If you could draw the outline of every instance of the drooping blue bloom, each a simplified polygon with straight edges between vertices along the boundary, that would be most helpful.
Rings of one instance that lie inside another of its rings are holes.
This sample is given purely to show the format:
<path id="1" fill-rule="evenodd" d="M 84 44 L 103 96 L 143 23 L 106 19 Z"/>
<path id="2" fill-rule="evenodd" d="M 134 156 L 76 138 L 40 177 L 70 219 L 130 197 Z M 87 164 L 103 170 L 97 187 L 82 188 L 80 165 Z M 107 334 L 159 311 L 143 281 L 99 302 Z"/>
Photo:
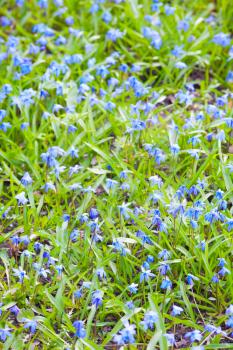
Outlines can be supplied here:
<path id="1" fill-rule="evenodd" d="M 195 330 L 188 332 L 185 334 L 185 338 L 189 340 L 192 343 L 196 341 L 200 341 L 202 339 L 202 335 L 200 331 L 201 330 Z"/>
<path id="2" fill-rule="evenodd" d="M 233 305 L 231 304 L 226 310 L 225 314 L 228 315 L 233 315 Z"/>
<path id="3" fill-rule="evenodd" d="M 148 255 L 147 258 L 147 262 L 150 263 L 154 262 L 154 257 L 152 255 Z"/>
<path id="4" fill-rule="evenodd" d="M 11 124 L 8 122 L 2 122 L 0 125 L 0 130 L 4 130 L 2 131 L 7 132 L 7 130 L 11 128 Z"/>
<path id="5" fill-rule="evenodd" d="M 160 259 L 163 259 L 164 261 L 169 260 L 170 256 L 171 258 L 171 253 L 167 250 L 165 249 L 161 251 L 160 251 L 158 255 L 159 260 Z"/>
<path id="6" fill-rule="evenodd" d="M 82 287 L 81 288 L 74 292 L 74 296 L 76 299 L 80 299 L 81 298 L 83 294 Z"/>
<path id="7" fill-rule="evenodd" d="M 223 47 L 229 46 L 230 44 L 230 38 L 229 34 L 221 33 L 219 33 L 214 36 L 213 41 L 214 43 Z"/>
<path id="8" fill-rule="evenodd" d="M 226 275 L 230 274 L 230 270 L 225 267 L 222 267 L 219 271 L 219 273 L 218 271 L 219 276 L 224 277 Z"/>
<path id="9" fill-rule="evenodd" d="M 56 265 L 55 267 L 59 277 L 63 276 L 62 275 L 63 270 L 63 266 L 61 265 Z"/>
<path id="10" fill-rule="evenodd" d="M 112 246 L 114 250 L 120 252 L 121 257 L 122 256 L 126 256 L 126 254 L 130 253 L 130 250 L 129 249 L 125 247 L 125 245 L 118 240 L 116 239 L 117 240 L 113 241 Z"/>
<path id="11" fill-rule="evenodd" d="M 217 327 L 213 325 L 209 324 L 208 323 L 205 327 L 205 329 L 206 331 L 211 333 L 214 334 L 222 334 L 224 333 L 221 328 L 222 327 Z"/>
<path id="12" fill-rule="evenodd" d="M 30 242 L 30 238 L 26 235 L 22 236 L 20 238 L 20 243 L 22 243 L 26 248 L 28 246 Z"/>
<path id="13" fill-rule="evenodd" d="M 232 328 L 233 328 L 233 315 L 231 315 L 227 321 L 225 323 L 227 327 Z"/>
<path id="14" fill-rule="evenodd" d="M 43 246 L 43 244 L 39 242 L 35 242 L 34 247 L 35 252 L 38 254 L 39 254 Z"/>
<path id="15" fill-rule="evenodd" d="M 205 251 L 206 246 L 206 242 L 204 240 L 200 242 L 197 246 L 199 248 L 203 251 Z"/>
<path id="16" fill-rule="evenodd" d="M 128 309 L 131 310 L 135 309 L 135 306 L 132 300 L 129 301 L 125 303 L 127 304 L 125 304 Z"/>
<path id="17" fill-rule="evenodd" d="M 219 283 L 219 278 L 217 274 L 216 274 L 212 277 L 211 281 L 216 284 L 217 283 Z"/>
<path id="18" fill-rule="evenodd" d="M 27 172 L 26 171 L 21 179 L 21 183 L 24 184 L 22 185 L 26 187 L 32 184 L 33 182 L 33 181 L 29 173 Z"/>
<path id="19" fill-rule="evenodd" d="M 144 233 L 143 231 L 139 230 L 136 232 L 136 236 L 140 238 L 141 238 L 143 246 L 145 244 L 153 245 L 153 243 L 149 236 Z"/>
<path id="20" fill-rule="evenodd" d="M 84 322 L 79 320 L 78 320 L 73 323 L 73 327 L 74 327 L 76 331 L 75 332 L 75 336 L 79 338 L 85 338 L 86 336 L 86 331 L 84 327 Z"/>
<path id="21" fill-rule="evenodd" d="M 20 266 L 19 269 L 14 268 L 13 270 L 14 272 L 14 276 L 16 276 L 19 280 L 20 283 L 23 283 L 26 276 L 26 272 L 23 270 L 22 269 Z"/>
<path id="22" fill-rule="evenodd" d="M 165 290 L 169 289 L 168 290 L 172 288 L 172 284 L 171 280 L 167 277 L 166 278 L 162 280 L 162 282 L 160 286 L 161 289 Z"/>
<path id="23" fill-rule="evenodd" d="M 179 315 L 184 311 L 183 308 L 180 307 L 176 305 L 173 305 L 172 308 L 171 315 L 175 317 Z"/>
<path id="24" fill-rule="evenodd" d="M 106 279 L 107 275 L 106 277 L 106 273 L 104 269 L 105 268 L 98 268 L 96 271 L 96 275 L 98 276 L 99 280 L 101 280 Z"/>
<path id="25" fill-rule="evenodd" d="M 177 29 L 180 31 L 182 31 L 187 32 L 190 26 L 189 21 L 185 19 L 184 20 L 180 20 L 178 23 Z"/>
<path id="26" fill-rule="evenodd" d="M 124 324 L 125 328 L 120 331 L 119 334 L 115 335 L 113 339 L 115 343 L 116 342 L 119 345 L 131 344 L 135 343 L 135 340 L 134 335 L 136 334 L 135 325 L 130 325 L 127 320 L 126 322 L 125 320 Z"/>
<path id="27" fill-rule="evenodd" d="M 162 334 L 166 337 L 168 344 L 168 345 L 173 346 L 174 346 L 175 342 L 175 335 L 171 333 L 165 333 L 167 334 Z"/>
<path id="28" fill-rule="evenodd" d="M 193 286 L 194 285 L 194 281 L 198 281 L 199 279 L 199 278 L 191 274 L 188 274 L 186 278 L 187 283 L 188 285 Z"/>
<path id="29" fill-rule="evenodd" d="M 17 305 L 13 305 L 15 306 L 10 307 L 10 309 L 9 309 L 11 313 L 15 315 L 16 317 L 20 311 L 20 310 Z"/>
<path id="30" fill-rule="evenodd" d="M 106 180 L 106 185 L 107 189 L 111 189 L 115 188 L 118 183 L 118 181 L 108 178 Z"/>
<path id="31" fill-rule="evenodd" d="M 138 290 L 138 284 L 132 283 L 132 284 L 128 286 L 128 288 L 131 294 L 136 294 Z"/>
<path id="32" fill-rule="evenodd" d="M 10 238 L 12 244 L 16 246 L 19 245 L 20 241 L 20 239 L 18 235 L 16 235 Z"/>
<path id="33" fill-rule="evenodd" d="M 16 200 L 17 199 L 19 205 L 26 205 L 28 202 L 28 200 L 25 196 L 25 192 L 22 192 L 15 196 Z"/>
<path id="34" fill-rule="evenodd" d="M 106 35 L 106 39 L 110 41 L 116 42 L 119 39 L 123 37 L 124 33 L 119 30 L 119 29 L 111 28 L 107 33 Z"/>
<path id="35" fill-rule="evenodd" d="M 184 69 L 188 67 L 187 64 L 181 61 L 177 61 L 179 62 L 176 62 L 174 66 L 176 67 L 174 68 L 183 69 Z"/>
<path id="36" fill-rule="evenodd" d="M 11 331 L 11 329 L 6 327 L 1 329 L 0 330 L 0 338 L 1 342 L 5 342 L 7 339 L 7 338 L 12 336 Z"/>
<path id="37" fill-rule="evenodd" d="M 48 183 L 44 183 L 46 184 L 42 187 L 47 194 L 50 190 L 55 192 L 56 190 L 55 186 L 53 186 L 55 185 L 49 182 L 46 182 Z"/>
<path id="38" fill-rule="evenodd" d="M 129 215 L 131 211 L 128 207 L 128 206 L 123 203 L 122 205 L 118 205 L 118 208 L 120 212 L 121 217 L 122 215 L 127 221 L 130 217 L 130 215 Z"/>
<path id="39" fill-rule="evenodd" d="M 5 119 L 6 114 L 6 110 L 2 109 L 0 109 L 0 121 L 1 123 L 4 117 Z"/>
<path id="40" fill-rule="evenodd" d="M 168 16 L 173 15 L 175 11 L 175 8 L 167 4 L 164 6 L 165 15 L 166 14 Z"/>
<path id="41" fill-rule="evenodd" d="M 103 292 L 99 290 L 97 290 L 93 292 L 92 295 L 92 305 L 95 305 L 96 307 L 97 308 L 102 305 L 103 301 Z"/>
<path id="42" fill-rule="evenodd" d="M 110 23 L 112 20 L 112 16 L 110 12 L 109 11 L 105 11 L 102 16 L 102 20 L 106 23 Z"/>
<path id="43" fill-rule="evenodd" d="M 226 77 L 226 81 L 230 83 L 233 83 L 233 71 L 229 71 Z"/>
<path id="44" fill-rule="evenodd" d="M 233 229 L 233 219 L 227 219 L 226 223 L 225 224 L 227 227 L 228 232 L 232 231 Z"/>
<path id="45" fill-rule="evenodd" d="M 34 334 L 36 332 L 37 326 L 37 322 L 36 320 L 32 320 L 25 318 L 23 318 L 22 321 L 23 322 L 25 323 L 24 326 L 25 329 L 29 329 L 30 333 Z"/>
<path id="46" fill-rule="evenodd" d="M 142 267 L 141 266 L 141 270 L 142 272 L 140 274 L 140 283 L 149 281 L 149 279 L 154 277 L 156 275 L 152 273 L 151 270 L 147 270 Z"/>
<path id="47" fill-rule="evenodd" d="M 170 146 L 170 150 L 173 156 L 177 156 L 180 150 L 180 148 L 178 144 L 174 144 Z"/>
<path id="48" fill-rule="evenodd" d="M 157 312 L 151 310 L 145 313 L 143 321 L 140 322 L 140 323 L 143 327 L 146 332 L 148 329 L 153 330 L 157 321 L 158 321 L 158 316 Z"/>
<path id="49" fill-rule="evenodd" d="M 171 269 L 169 265 L 163 262 L 164 263 L 160 263 L 160 265 L 157 269 L 161 275 L 165 275 L 171 271 Z"/>

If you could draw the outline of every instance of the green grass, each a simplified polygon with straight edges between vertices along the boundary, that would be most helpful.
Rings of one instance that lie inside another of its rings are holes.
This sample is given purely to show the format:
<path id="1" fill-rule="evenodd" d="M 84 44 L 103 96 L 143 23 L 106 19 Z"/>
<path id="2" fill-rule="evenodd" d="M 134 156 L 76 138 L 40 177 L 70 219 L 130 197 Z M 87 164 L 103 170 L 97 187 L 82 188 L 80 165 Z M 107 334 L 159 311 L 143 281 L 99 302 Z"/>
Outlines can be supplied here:
<path id="1" fill-rule="evenodd" d="M 122 334 L 122 349 L 196 349 L 233 349 L 233 338 L 229 320 L 233 315 L 225 312 L 233 302 L 232 246 L 233 241 L 231 228 L 233 193 L 231 165 L 233 161 L 232 140 L 232 80 L 226 79 L 232 69 L 231 46 L 233 8 L 230 0 L 212 1 L 173 1 L 174 14 L 165 15 L 165 2 L 161 4 L 158 11 L 152 9 L 153 2 L 148 0 L 102 1 L 64 0 L 64 5 L 59 6 L 48 0 L 46 8 L 41 8 L 37 1 L 27 1 L 20 7 L 13 1 L 0 1 L 0 61 L 0 190 L 1 194 L 0 215 L 0 292 L 1 296 L 0 335 L 2 349 L 101 349 L 119 349 L 116 335 Z M 225 46 L 212 41 L 218 33 L 229 34 L 229 41 Z M 142 323 L 148 311 L 157 316 L 149 330 Z M 162 40 L 161 48 L 155 48 L 151 40 L 159 36 L 153 32 L 145 34 L 145 26 L 158 33 Z M 73 323 L 78 320 L 83 321 L 85 336 L 76 335 Z M 114 27 L 122 33 L 116 41 L 108 40 L 106 33 Z M 141 281 L 142 264 L 153 274 L 148 281 Z M 185 334 L 195 330 L 200 332 L 200 340 L 191 342 Z M 179 22 L 189 17 L 189 24 L 187 31 L 177 29 Z M 34 182 L 27 185 L 22 184 L 22 178 L 27 171 Z M 124 338 L 128 322 L 136 327 L 131 332 L 131 338 Z M 100 291 L 103 301 L 97 306 L 93 300 L 96 291 Z M 112 13 L 111 23 L 105 23 L 101 17 L 107 11 Z M 180 315 L 171 314 L 173 304 L 184 309 Z M 15 197 L 25 191 L 26 204 L 19 203 Z M 36 327 L 34 331 L 24 327 L 28 320 L 35 321 Z M 175 341 L 172 347 L 164 334 L 174 334 Z M 66 63 L 70 55 L 77 55 L 78 63 Z M 20 280 L 13 269 L 23 270 L 26 276 Z M 220 258 L 225 259 L 225 275 L 221 275 Z M 177 46 L 182 49 L 178 58 L 170 52 Z M 221 327 L 220 332 L 206 330 L 206 325 Z M 32 102 L 26 91 L 26 99 L 21 94 L 28 89 L 33 89 Z M 53 166 L 46 165 L 43 156 L 46 151 Z M 89 12 L 95 2 L 100 7 L 96 13 Z M 210 211 L 216 216 L 214 222 L 207 222 Z M 130 294 L 129 285 L 137 284 L 137 291 Z M 165 260 L 159 254 L 165 249 L 170 253 Z M 165 289 L 161 288 L 164 279 L 172 282 Z M 70 15 L 75 22 L 69 26 L 65 21 Z M 183 69 L 176 68 L 176 63 L 181 61 L 186 65 Z M 54 186 L 47 193 L 44 187 L 47 182 Z M 187 278 L 190 274 L 197 278 L 192 285 Z M 93 219 L 90 212 L 94 208 L 99 216 Z M 174 145 L 179 147 L 175 156 L 170 149 Z M 101 68 L 107 69 L 106 76 L 97 73 Z M 74 148 L 78 156 L 71 157 L 69 152 Z M 6 84 L 12 85 L 9 93 L 5 93 Z M 110 77 L 116 79 L 116 85 L 109 84 Z M 4 340 L 4 329 L 9 329 L 10 333 Z M 57 156 L 51 147 L 60 147 Z M 113 103 L 112 110 L 106 107 L 107 102 Z M 132 65 L 137 65 L 140 69 L 133 72 Z M 127 64 L 127 71 L 122 71 L 122 64 Z M 216 274 L 219 280 L 216 284 L 212 279 Z M 122 170 L 128 175 L 125 180 L 121 174 Z M 18 44 L 10 45 L 16 36 Z M 200 243 L 204 241 L 206 246 L 201 250 Z M 4 26 L 6 16 L 11 22 Z M 225 137 L 219 138 L 219 132 L 224 132 Z M 133 302 L 132 308 L 127 307 L 127 302 Z M 63 106 L 60 110 L 54 111 L 57 105 Z M 113 181 L 113 188 L 109 188 L 109 180 Z M 161 269 L 164 265 L 167 269 L 164 275 Z M 61 36 L 65 42 L 56 43 Z M 55 14 L 63 8 L 64 14 Z M 73 35 L 72 29 L 81 31 Z M 44 99 L 40 93 L 48 92 Z M 190 211 L 194 212 L 191 223 Z M 212 140 L 207 139 L 212 132 Z"/>

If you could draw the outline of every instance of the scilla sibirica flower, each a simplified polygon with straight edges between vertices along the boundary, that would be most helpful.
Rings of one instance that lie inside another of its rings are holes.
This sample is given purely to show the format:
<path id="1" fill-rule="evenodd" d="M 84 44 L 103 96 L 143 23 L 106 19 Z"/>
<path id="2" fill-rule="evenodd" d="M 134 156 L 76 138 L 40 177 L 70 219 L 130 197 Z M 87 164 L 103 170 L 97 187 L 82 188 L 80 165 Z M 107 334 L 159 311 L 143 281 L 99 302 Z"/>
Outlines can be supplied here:
<path id="1" fill-rule="evenodd" d="M 73 323 L 73 327 L 75 328 L 75 336 L 79 338 L 85 338 L 86 336 L 86 331 L 84 327 L 84 322 L 79 320 L 78 320 Z"/>

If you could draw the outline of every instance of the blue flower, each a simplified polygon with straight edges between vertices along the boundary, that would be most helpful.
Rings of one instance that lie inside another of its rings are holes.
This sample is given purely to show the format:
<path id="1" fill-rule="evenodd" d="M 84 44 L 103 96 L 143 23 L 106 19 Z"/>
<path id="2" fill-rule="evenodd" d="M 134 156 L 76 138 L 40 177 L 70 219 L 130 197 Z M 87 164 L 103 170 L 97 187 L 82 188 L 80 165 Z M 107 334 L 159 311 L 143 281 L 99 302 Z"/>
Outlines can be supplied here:
<path id="1" fill-rule="evenodd" d="M 226 77 L 226 81 L 230 83 L 233 83 L 233 71 L 229 71 Z"/>
<path id="2" fill-rule="evenodd" d="M 175 68 L 182 69 L 183 69 L 187 68 L 187 64 L 181 61 L 175 63 Z"/>
<path id="3" fill-rule="evenodd" d="M 2 109 L 0 109 L 0 121 L 1 123 L 3 119 L 6 115 L 6 110 Z"/>
<path id="4" fill-rule="evenodd" d="M 217 327 L 213 325 L 209 324 L 208 323 L 205 327 L 205 329 L 206 331 L 211 333 L 214 334 L 222 334 L 224 333 L 221 328 L 222 327 Z"/>
<path id="5" fill-rule="evenodd" d="M 3 328 L 5 329 L 0 329 L 0 340 L 3 342 L 5 342 L 7 338 L 12 336 L 11 331 L 10 333 L 11 329 L 9 328 Z"/>
<path id="6" fill-rule="evenodd" d="M 0 124 L 0 130 L 4 130 L 2 131 L 7 132 L 7 130 L 11 128 L 11 124 L 8 122 L 4 122 Z"/>
<path id="7" fill-rule="evenodd" d="M 107 189 L 111 189 L 115 188 L 115 187 L 118 183 L 118 181 L 110 179 L 111 178 L 107 178 L 106 181 L 106 187 Z"/>
<path id="8" fill-rule="evenodd" d="M 24 326 L 25 329 L 29 329 L 30 331 L 30 333 L 34 334 L 36 332 L 37 326 L 37 322 L 36 320 L 32 320 L 25 318 L 23 318 L 22 321 L 23 322 L 25 323 Z"/>
<path id="9" fill-rule="evenodd" d="M 231 304 L 226 310 L 225 314 L 228 315 L 233 315 L 233 305 Z"/>
<path id="10" fill-rule="evenodd" d="M 123 204 L 122 205 L 118 205 L 118 208 L 120 212 L 121 217 L 122 215 L 127 221 L 130 217 L 129 213 L 132 211 L 128 208 L 128 206 L 124 204 Z"/>
<path id="11" fill-rule="evenodd" d="M 28 172 L 25 172 L 25 173 L 21 179 L 21 183 L 26 187 L 31 184 L 32 184 L 33 181 L 31 177 Z"/>
<path id="12" fill-rule="evenodd" d="M 79 338 L 85 338 L 86 336 L 86 331 L 84 327 L 84 322 L 79 320 L 75 321 L 73 324 L 74 329 L 75 327 L 76 333 L 75 331 L 75 336 Z"/>
<path id="13" fill-rule="evenodd" d="M 219 282 L 219 278 L 217 274 L 216 274 L 212 277 L 211 281 L 214 283 L 218 283 Z"/>
<path id="14" fill-rule="evenodd" d="M 194 281 L 198 281 L 199 279 L 199 278 L 191 274 L 188 274 L 186 278 L 187 283 L 188 285 L 193 286 L 194 285 Z"/>
<path id="15" fill-rule="evenodd" d="M 10 309 L 9 309 L 11 313 L 15 315 L 16 316 L 17 316 L 20 310 L 17 305 L 12 306 Z"/>
<path id="16" fill-rule="evenodd" d="M 198 243 L 197 247 L 201 249 L 203 251 L 205 251 L 206 246 L 206 242 L 204 240 L 202 241 L 199 243 Z"/>
<path id="17" fill-rule="evenodd" d="M 129 300 L 131 301 L 126 302 L 125 306 L 126 304 L 126 306 L 129 310 L 133 310 L 135 307 L 134 303 L 132 302 L 134 301 Z"/>
<path id="18" fill-rule="evenodd" d="M 82 288 L 78 289 L 78 290 L 74 292 L 74 296 L 76 299 L 80 299 L 82 296 L 83 295 Z"/>
<path id="19" fill-rule="evenodd" d="M 25 246 L 27 247 L 28 246 L 30 242 L 30 238 L 26 235 L 22 236 L 20 238 L 20 243 L 21 243 Z"/>
<path id="20" fill-rule="evenodd" d="M 141 238 L 143 244 L 146 244 L 153 245 L 153 243 L 151 239 L 149 239 L 151 238 L 147 236 L 143 231 L 139 230 L 136 232 L 136 236 L 140 238 Z"/>
<path id="21" fill-rule="evenodd" d="M 166 4 L 164 7 L 165 14 L 168 16 L 173 15 L 175 11 L 175 8 L 171 6 Z"/>
<path id="22" fill-rule="evenodd" d="M 233 229 L 233 219 L 227 219 L 226 223 L 225 224 L 227 227 L 228 232 L 232 231 Z"/>
<path id="23" fill-rule="evenodd" d="M 170 273 L 171 269 L 169 265 L 163 262 L 164 263 L 160 263 L 160 265 L 157 269 L 161 275 L 166 275 L 169 271 Z"/>
<path id="24" fill-rule="evenodd" d="M 99 279 L 101 280 L 106 279 L 106 273 L 104 269 L 105 268 L 98 268 L 96 271 L 96 273 Z"/>
<path id="25" fill-rule="evenodd" d="M 28 200 L 25 196 L 25 192 L 22 192 L 15 196 L 16 200 L 17 199 L 19 206 L 20 204 L 22 205 L 26 205 L 28 202 Z"/>
<path id="26" fill-rule="evenodd" d="M 158 255 L 158 258 L 161 259 L 163 258 L 164 261 L 169 260 L 170 256 L 171 258 L 171 253 L 167 250 L 165 249 L 161 251 L 160 251 Z"/>
<path id="27" fill-rule="evenodd" d="M 175 335 L 171 333 L 167 333 L 163 335 L 166 337 L 167 341 L 170 346 L 174 346 L 175 342 Z"/>
<path id="28" fill-rule="evenodd" d="M 130 253 L 130 250 L 124 246 L 125 245 L 118 240 L 114 240 L 116 241 L 113 241 L 112 246 L 114 250 L 120 252 L 121 257 L 122 256 L 126 256 L 126 254 Z"/>
<path id="29" fill-rule="evenodd" d="M 11 19 L 10 19 L 7 17 L 6 16 L 2 16 L 0 19 L 0 23 L 2 27 L 6 27 L 11 25 L 12 23 Z"/>
<path id="30" fill-rule="evenodd" d="M 97 290 L 93 292 L 92 295 L 92 305 L 95 305 L 96 307 L 97 308 L 102 305 L 103 299 L 103 292 L 99 290 Z"/>
<path id="31" fill-rule="evenodd" d="M 162 282 L 160 286 L 160 288 L 165 290 L 173 288 L 172 287 L 172 283 L 168 277 L 166 277 L 166 278 L 162 280 Z"/>
<path id="32" fill-rule="evenodd" d="M 228 274 L 230 274 L 230 270 L 225 267 L 223 267 L 219 270 L 218 274 L 222 277 L 223 277 Z"/>
<path id="33" fill-rule="evenodd" d="M 110 12 L 109 11 L 105 11 L 102 16 L 102 20 L 106 23 L 110 23 L 112 20 L 112 16 Z"/>
<path id="34" fill-rule="evenodd" d="M 233 328 L 233 315 L 231 315 L 229 319 L 225 322 L 226 326 L 230 328 Z"/>
<path id="35" fill-rule="evenodd" d="M 57 271 L 59 277 L 63 276 L 62 275 L 63 270 L 63 266 L 61 265 L 56 265 L 55 267 Z"/>
<path id="36" fill-rule="evenodd" d="M 185 338 L 189 340 L 191 343 L 196 341 L 200 341 L 202 339 L 202 335 L 200 331 L 201 330 L 196 330 L 188 332 L 185 334 Z"/>
<path id="37" fill-rule="evenodd" d="M 136 294 L 138 290 L 138 284 L 132 283 L 132 284 L 128 286 L 128 288 L 131 294 Z"/>
<path id="38" fill-rule="evenodd" d="M 145 268 L 141 267 L 141 271 L 142 271 L 140 274 L 140 283 L 147 281 L 149 281 L 149 279 L 154 277 L 156 275 L 152 273 L 151 274 L 151 270 L 146 270 Z"/>
<path id="39" fill-rule="evenodd" d="M 173 305 L 172 308 L 171 315 L 175 317 L 175 316 L 179 315 L 184 311 L 183 308 L 179 307 L 180 306 Z"/>
<path id="40" fill-rule="evenodd" d="M 16 235 L 10 238 L 13 245 L 17 246 L 20 242 L 20 239 L 18 235 Z"/>
<path id="41" fill-rule="evenodd" d="M 113 28 L 109 30 L 106 35 L 106 39 L 110 41 L 113 41 L 114 42 L 123 37 L 124 33 L 122 32 L 118 29 L 115 29 Z"/>
<path id="42" fill-rule="evenodd" d="M 47 194 L 49 190 L 56 191 L 56 189 L 54 185 L 54 184 L 47 182 L 48 183 L 44 183 L 46 184 L 42 187 Z"/>
<path id="43" fill-rule="evenodd" d="M 39 254 L 43 246 L 44 245 L 39 242 L 35 242 L 34 247 L 35 252 L 38 254 Z"/>
<path id="44" fill-rule="evenodd" d="M 115 335 L 113 339 L 115 343 L 116 342 L 119 345 L 131 344 L 135 343 L 135 340 L 134 335 L 136 334 L 135 327 L 136 329 L 135 325 L 130 325 L 127 320 L 126 322 L 125 320 L 124 324 L 125 328 L 118 333 L 120 334 Z"/>
<path id="45" fill-rule="evenodd" d="M 219 33 L 214 36 L 213 41 L 214 43 L 223 47 L 229 46 L 230 44 L 231 39 L 230 38 L 229 34 L 221 33 Z"/>
<path id="46" fill-rule="evenodd" d="M 146 332 L 148 329 L 153 330 L 157 321 L 158 321 L 158 314 L 154 311 L 148 311 L 144 316 L 144 320 L 139 323 L 143 326 L 143 327 Z"/>
<path id="47" fill-rule="evenodd" d="M 185 20 L 180 20 L 178 23 L 177 29 L 180 31 L 182 31 L 187 32 L 190 26 L 189 21 L 184 19 Z"/>
<path id="48" fill-rule="evenodd" d="M 170 150 L 173 156 L 177 156 L 180 150 L 180 148 L 178 144 L 173 144 L 172 146 L 171 144 Z"/>
<path id="49" fill-rule="evenodd" d="M 20 283 L 23 283 L 24 282 L 24 278 L 27 277 L 26 274 L 26 273 L 21 267 L 18 269 L 13 268 L 15 269 L 13 269 L 14 273 L 14 277 L 15 275 L 19 280 Z"/>

